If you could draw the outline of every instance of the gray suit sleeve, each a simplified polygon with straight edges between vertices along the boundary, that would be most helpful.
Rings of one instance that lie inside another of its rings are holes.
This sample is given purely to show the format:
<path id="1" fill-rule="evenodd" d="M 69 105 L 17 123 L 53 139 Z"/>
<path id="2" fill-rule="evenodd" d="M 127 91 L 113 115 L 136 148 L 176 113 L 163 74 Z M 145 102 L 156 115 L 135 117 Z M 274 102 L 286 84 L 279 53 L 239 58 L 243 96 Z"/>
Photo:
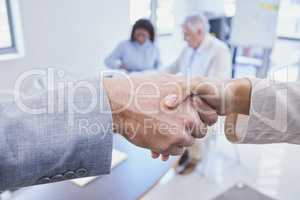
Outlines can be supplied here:
<path id="1" fill-rule="evenodd" d="M 24 100 L 16 99 L 12 102 L 2 102 L 0 105 L 0 191 L 8 189 L 62 181 L 77 178 L 106 174 L 110 173 L 112 148 L 112 120 L 109 102 L 104 90 L 101 86 L 100 80 L 94 80 L 92 81 L 81 81 L 74 83 L 60 89 L 47 91 L 32 98 Z"/>

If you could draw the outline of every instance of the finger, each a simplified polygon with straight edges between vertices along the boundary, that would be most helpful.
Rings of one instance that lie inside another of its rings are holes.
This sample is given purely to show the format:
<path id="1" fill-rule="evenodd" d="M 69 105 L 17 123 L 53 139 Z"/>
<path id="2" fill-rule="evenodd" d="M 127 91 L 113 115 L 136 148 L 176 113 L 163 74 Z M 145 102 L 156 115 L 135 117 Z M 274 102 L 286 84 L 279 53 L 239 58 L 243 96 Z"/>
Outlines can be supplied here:
<path id="1" fill-rule="evenodd" d="M 193 118 L 194 119 L 187 119 L 184 121 L 186 129 L 187 135 L 189 135 L 195 138 L 202 138 L 206 136 L 207 130 L 207 125 L 201 121 L 201 120 L 198 114 L 195 111 Z"/>
<path id="2" fill-rule="evenodd" d="M 192 99 L 192 103 L 194 108 L 197 112 L 199 115 L 201 119 L 204 123 L 209 125 L 210 126 L 216 123 L 218 119 L 218 115 L 216 111 L 212 108 L 205 102 L 199 97 L 193 97 Z"/>
<path id="3" fill-rule="evenodd" d="M 162 155 L 161 160 L 164 161 L 168 161 L 170 156 L 168 155 Z"/>
<path id="4" fill-rule="evenodd" d="M 191 134 L 189 130 L 184 130 L 180 137 L 179 138 L 178 142 L 174 145 L 177 145 L 183 147 L 188 147 L 192 146 L 195 142 L 195 139 Z"/>
<path id="5" fill-rule="evenodd" d="M 202 96 L 211 95 L 215 94 L 218 89 L 214 83 L 210 81 L 206 80 L 198 81 L 200 80 L 194 79 L 196 80 L 192 82 L 191 91 L 192 94 L 200 95 Z"/>
<path id="6" fill-rule="evenodd" d="M 167 108 L 172 109 L 176 108 L 185 101 L 186 101 L 187 98 L 191 96 L 189 95 L 181 95 L 171 94 L 173 95 L 169 95 L 164 98 L 163 103 Z"/>
<path id="7" fill-rule="evenodd" d="M 171 145 L 170 146 L 167 150 L 161 151 L 159 155 L 164 155 L 179 156 L 183 154 L 185 150 L 185 148 L 182 144 L 176 143 L 175 145 L 175 143 Z M 189 143 L 189 145 L 194 144 L 194 139 L 195 138 L 191 137 L 193 141 L 192 143 Z"/>
<path id="8" fill-rule="evenodd" d="M 200 139 L 204 138 L 205 137 L 206 137 L 208 130 L 207 125 L 201 122 L 199 126 L 199 127 L 198 131 L 193 134 L 194 137 Z"/>
<path id="9" fill-rule="evenodd" d="M 160 154 L 152 151 L 151 154 L 152 152 L 152 158 L 155 159 L 159 158 L 160 156 Z"/>
<path id="10" fill-rule="evenodd" d="M 164 105 L 169 108 L 175 108 L 180 104 L 179 101 L 180 103 L 179 96 L 177 95 L 170 95 L 164 98 Z"/>
<path id="11" fill-rule="evenodd" d="M 212 108 L 216 110 L 218 114 L 223 115 L 224 115 L 224 112 L 221 107 L 221 99 L 226 97 L 223 95 L 227 95 L 223 92 L 223 93 L 221 92 L 225 90 L 223 90 L 222 87 L 224 83 L 218 83 L 210 81 L 206 81 L 208 82 L 198 82 L 198 84 L 194 84 L 191 91 L 192 95 L 192 96 L 196 96 L 201 97 L 202 101 L 203 101 L 207 104 Z"/>
<path id="12" fill-rule="evenodd" d="M 192 129 L 187 130 L 192 137 L 196 138 L 201 139 L 205 137 L 207 133 L 207 125 L 200 121 L 199 123 L 195 125 Z"/>
<path id="13" fill-rule="evenodd" d="M 179 156 L 183 154 L 185 149 L 184 147 L 180 146 L 176 146 L 172 147 L 169 153 L 169 155 L 175 156 Z"/>

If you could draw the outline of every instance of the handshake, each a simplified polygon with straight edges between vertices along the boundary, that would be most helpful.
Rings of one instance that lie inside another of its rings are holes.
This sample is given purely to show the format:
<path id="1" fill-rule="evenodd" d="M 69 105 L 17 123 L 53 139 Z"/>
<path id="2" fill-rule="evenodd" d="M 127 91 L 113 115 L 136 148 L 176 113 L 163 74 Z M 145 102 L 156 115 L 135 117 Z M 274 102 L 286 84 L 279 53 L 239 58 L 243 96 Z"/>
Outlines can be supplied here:
<path id="1" fill-rule="evenodd" d="M 161 154 L 163 160 L 167 160 L 170 155 L 180 155 L 184 152 L 184 148 L 193 145 L 195 139 L 205 137 L 207 132 L 207 127 L 216 123 L 220 115 L 224 116 L 233 113 L 248 114 L 250 104 L 249 99 L 251 85 L 247 79 L 223 81 L 215 81 L 200 77 L 188 80 L 181 76 L 169 75 L 148 75 L 140 76 L 105 79 L 104 83 L 111 106 L 113 121 L 113 130 L 123 136 L 129 141 L 137 146 L 151 150 L 153 158 L 158 158 Z"/>

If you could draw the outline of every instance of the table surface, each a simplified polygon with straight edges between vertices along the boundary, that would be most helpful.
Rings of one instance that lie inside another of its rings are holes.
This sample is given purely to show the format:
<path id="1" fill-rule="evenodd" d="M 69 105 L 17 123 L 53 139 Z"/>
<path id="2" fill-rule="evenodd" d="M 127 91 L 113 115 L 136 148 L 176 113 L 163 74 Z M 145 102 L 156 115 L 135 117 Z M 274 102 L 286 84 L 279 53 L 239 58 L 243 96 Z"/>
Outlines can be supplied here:
<path id="1" fill-rule="evenodd" d="M 22 189 L 14 193 L 14 200 L 84 200 L 82 199 L 91 200 L 132 200 L 139 199 L 149 191 L 173 165 L 175 158 L 172 159 L 164 163 L 158 160 L 153 160 L 150 156 L 150 152 L 132 145 L 119 136 L 115 136 L 114 141 L 114 148 L 127 153 L 128 155 L 128 159 L 112 170 L 110 175 L 100 177 L 89 184 L 85 187 L 81 188 L 68 181 L 45 185 L 30 187 Z"/>

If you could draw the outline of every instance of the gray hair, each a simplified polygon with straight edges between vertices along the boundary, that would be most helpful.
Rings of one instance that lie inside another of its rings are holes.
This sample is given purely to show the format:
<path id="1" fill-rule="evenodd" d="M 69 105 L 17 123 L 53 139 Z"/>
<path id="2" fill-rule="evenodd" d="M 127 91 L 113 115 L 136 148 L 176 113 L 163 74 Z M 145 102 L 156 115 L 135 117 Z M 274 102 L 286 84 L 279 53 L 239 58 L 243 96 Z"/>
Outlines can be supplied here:
<path id="1" fill-rule="evenodd" d="M 185 18 L 184 22 L 183 23 L 184 26 L 187 26 L 194 32 L 198 31 L 201 26 L 202 25 L 203 25 L 205 34 L 209 33 L 210 29 L 210 26 L 208 20 L 206 16 L 202 14 L 194 14 Z"/>

